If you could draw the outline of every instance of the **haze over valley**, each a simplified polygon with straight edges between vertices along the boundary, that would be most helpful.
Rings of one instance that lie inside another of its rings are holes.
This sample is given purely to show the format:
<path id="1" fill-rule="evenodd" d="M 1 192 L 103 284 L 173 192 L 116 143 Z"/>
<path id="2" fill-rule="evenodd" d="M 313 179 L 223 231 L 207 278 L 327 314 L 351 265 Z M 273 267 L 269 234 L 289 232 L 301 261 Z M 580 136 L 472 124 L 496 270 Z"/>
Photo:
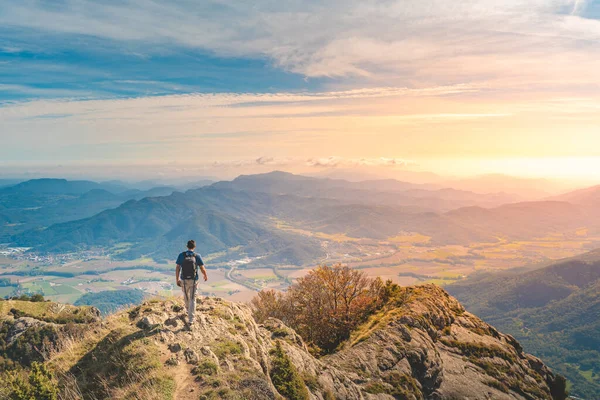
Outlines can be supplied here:
<path id="1" fill-rule="evenodd" d="M 41 292 L 51 300 L 75 302 L 83 293 L 123 287 L 141 289 L 153 294 L 167 295 L 174 290 L 172 275 L 174 259 L 188 238 L 198 238 L 198 249 L 217 278 L 202 286 L 202 292 L 248 301 L 256 290 L 272 287 L 283 288 L 310 268 L 321 263 L 333 264 L 340 262 L 404 284 L 423 282 L 450 283 L 482 270 L 499 270 L 530 265 L 577 255 L 600 246 L 600 218 L 595 195 L 600 189 L 593 188 L 544 199 L 517 202 L 522 196 L 504 192 L 482 193 L 403 182 L 389 179 L 355 182 L 338 179 L 314 178 L 277 171 L 258 175 L 243 175 L 231 181 L 222 181 L 179 192 L 176 187 L 159 187 L 143 190 L 128 188 L 125 184 L 49 179 L 31 180 L 0 189 L 3 251 L 3 276 L 20 285 L 3 287 L 3 296 L 19 290 Z"/>

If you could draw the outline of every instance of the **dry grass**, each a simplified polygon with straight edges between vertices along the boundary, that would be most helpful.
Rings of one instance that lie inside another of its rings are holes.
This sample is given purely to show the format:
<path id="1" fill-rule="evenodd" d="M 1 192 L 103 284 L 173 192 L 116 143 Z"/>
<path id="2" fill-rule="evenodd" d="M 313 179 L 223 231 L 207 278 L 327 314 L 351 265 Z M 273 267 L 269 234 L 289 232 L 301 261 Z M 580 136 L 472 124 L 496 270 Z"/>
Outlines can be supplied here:
<path id="1" fill-rule="evenodd" d="M 411 235 L 401 235 L 393 237 L 388 238 L 387 241 L 392 243 L 401 244 L 425 244 L 430 242 L 431 237 L 416 233 Z"/>

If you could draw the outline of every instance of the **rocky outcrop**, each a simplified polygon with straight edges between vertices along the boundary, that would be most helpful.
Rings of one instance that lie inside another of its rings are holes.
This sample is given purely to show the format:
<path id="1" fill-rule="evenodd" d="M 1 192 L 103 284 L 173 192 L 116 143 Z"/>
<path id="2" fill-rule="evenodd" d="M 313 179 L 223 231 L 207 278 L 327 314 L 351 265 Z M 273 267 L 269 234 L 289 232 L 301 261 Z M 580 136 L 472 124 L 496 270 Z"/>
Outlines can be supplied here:
<path id="1" fill-rule="evenodd" d="M 89 326 L 90 332 L 81 342 L 80 348 L 89 352 L 79 360 L 72 360 L 73 349 L 61 359 L 60 355 L 53 360 L 61 377 L 69 377 L 70 388 L 77 385 L 84 398 L 139 398 L 154 398 L 155 393 L 178 399 L 311 399 L 545 399 L 560 398 L 560 383 L 539 359 L 525 353 L 511 336 L 502 334 L 466 311 L 456 300 L 435 285 L 403 288 L 396 300 L 358 329 L 339 351 L 330 356 L 315 358 L 297 333 L 278 320 L 270 319 L 263 324 L 256 324 L 249 306 L 212 298 L 198 298 L 197 320 L 192 330 L 186 329 L 184 312 L 180 300 L 152 301 Z M 144 373 L 137 374 L 127 370 L 133 366 Z"/>
<path id="2" fill-rule="evenodd" d="M 272 380 L 272 351 L 278 342 L 308 388 L 309 397 L 315 399 L 335 398 L 342 399 L 551 399 L 555 377 L 539 359 L 525 353 L 515 339 L 501 333 L 469 313 L 453 298 L 437 286 L 428 285 L 406 289 L 397 303 L 375 315 L 355 333 L 340 351 L 333 355 L 318 359 L 312 356 L 300 336 L 280 321 L 271 319 L 260 325 L 255 322 L 248 306 L 213 298 L 200 299 L 197 306 L 198 321 L 191 332 L 185 332 L 181 312 L 175 312 L 178 302 L 171 301 L 138 307 L 132 322 L 147 329 L 158 329 L 157 340 L 171 349 L 170 355 L 179 363 L 194 365 L 214 365 L 214 376 L 219 376 L 221 388 L 253 398 L 276 398 L 279 394 Z M 207 376 L 201 376 L 194 384 L 200 392 L 214 393 Z M 172 351 L 181 348 L 185 351 Z"/>
<path id="3" fill-rule="evenodd" d="M 370 322 L 355 334 L 345 348 L 323 361 L 349 373 L 353 381 L 361 386 L 364 391 L 379 394 L 377 398 L 478 399 L 551 399 L 554 386 L 561 384 L 539 359 L 524 353 L 520 345 L 511 336 L 502 334 L 465 310 L 457 301 L 437 286 L 427 285 L 406 289 L 405 298 L 396 308 L 386 310 L 372 318 Z"/>

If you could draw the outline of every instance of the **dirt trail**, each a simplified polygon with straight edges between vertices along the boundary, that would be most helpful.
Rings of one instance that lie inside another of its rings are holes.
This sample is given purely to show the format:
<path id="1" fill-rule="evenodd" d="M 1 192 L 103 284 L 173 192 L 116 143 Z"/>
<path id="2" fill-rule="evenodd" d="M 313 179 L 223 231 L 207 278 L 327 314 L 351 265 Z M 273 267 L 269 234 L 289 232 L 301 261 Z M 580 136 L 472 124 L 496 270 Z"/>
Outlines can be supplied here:
<path id="1" fill-rule="evenodd" d="M 185 361 L 180 361 L 179 365 L 169 366 L 169 374 L 175 381 L 175 389 L 174 400 L 197 400 L 199 395 L 198 385 L 195 381 L 192 372 L 192 366 L 188 365 Z M 171 357 L 171 353 L 167 346 L 164 346 L 164 357 L 160 360 L 164 363 Z"/>
<path id="2" fill-rule="evenodd" d="M 197 400 L 199 395 L 199 385 L 192 371 L 194 365 L 188 364 L 183 354 L 184 350 L 183 348 L 178 349 L 171 347 L 176 344 L 181 345 L 186 342 L 194 339 L 195 333 L 182 330 L 184 326 L 181 317 L 172 319 L 174 325 L 165 326 L 173 335 L 162 336 L 168 339 L 158 343 L 160 349 L 161 361 L 164 365 L 169 365 L 168 370 L 169 374 L 175 381 L 175 387 L 174 400 Z M 176 360 L 175 364 L 169 362 Z"/>

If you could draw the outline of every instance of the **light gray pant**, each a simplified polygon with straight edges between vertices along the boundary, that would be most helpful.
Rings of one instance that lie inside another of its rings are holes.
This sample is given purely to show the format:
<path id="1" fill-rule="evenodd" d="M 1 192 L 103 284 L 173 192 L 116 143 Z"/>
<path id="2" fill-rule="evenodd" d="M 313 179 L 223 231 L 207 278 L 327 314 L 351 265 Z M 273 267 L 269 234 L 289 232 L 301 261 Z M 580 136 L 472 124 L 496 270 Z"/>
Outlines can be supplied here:
<path id="1" fill-rule="evenodd" d="M 188 312 L 189 323 L 193 324 L 194 320 L 194 316 L 196 305 L 196 285 L 197 281 L 193 279 L 182 279 L 182 289 L 184 296 L 184 300 L 187 312 Z"/>

